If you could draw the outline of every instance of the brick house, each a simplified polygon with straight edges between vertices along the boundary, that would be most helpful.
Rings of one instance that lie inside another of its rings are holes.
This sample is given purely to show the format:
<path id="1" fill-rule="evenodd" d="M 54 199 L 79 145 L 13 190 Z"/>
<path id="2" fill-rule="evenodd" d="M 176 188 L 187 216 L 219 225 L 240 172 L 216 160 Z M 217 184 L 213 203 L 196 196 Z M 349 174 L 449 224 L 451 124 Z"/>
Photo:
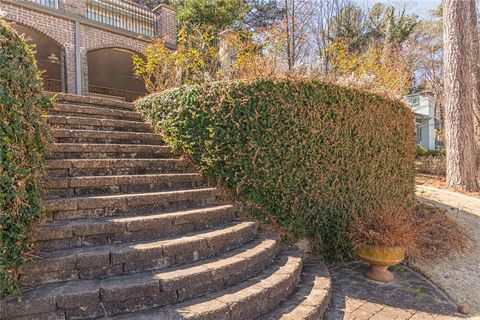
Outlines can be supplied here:
<path id="1" fill-rule="evenodd" d="M 133 74 L 132 54 L 141 54 L 146 44 L 154 37 L 164 37 L 167 46 L 175 50 L 176 45 L 176 21 L 174 9 L 166 5 L 159 5 L 153 11 L 131 2 L 122 0 L 0 0 L 0 14 L 29 41 L 36 44 L 36 57 L 40 68 L 44 71 L 45 89 L 48 91 L 107 96 L 130 101 L 146 92 L 143 82 Z"/>

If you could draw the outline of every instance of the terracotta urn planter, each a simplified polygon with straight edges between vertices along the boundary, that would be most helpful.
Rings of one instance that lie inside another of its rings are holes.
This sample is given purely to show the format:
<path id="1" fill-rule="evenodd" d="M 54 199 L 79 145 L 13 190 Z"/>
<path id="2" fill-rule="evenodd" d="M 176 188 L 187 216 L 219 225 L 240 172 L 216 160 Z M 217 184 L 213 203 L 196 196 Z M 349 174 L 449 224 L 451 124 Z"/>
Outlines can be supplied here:
<path id="1" fill-rule="evenodd" d="M 370 245 L 362 245 L 357 248 L 357 255 L 364 261 L 370 264 L 370 269 L 365 272 L 365 276 L 369 279 L 382 282 L 389 282 L 393 280 L 394 276 L 388 269 L 388 267 L 398 264 L 405 259 L 405 249 L 401 247 L 374 246 Z"/>

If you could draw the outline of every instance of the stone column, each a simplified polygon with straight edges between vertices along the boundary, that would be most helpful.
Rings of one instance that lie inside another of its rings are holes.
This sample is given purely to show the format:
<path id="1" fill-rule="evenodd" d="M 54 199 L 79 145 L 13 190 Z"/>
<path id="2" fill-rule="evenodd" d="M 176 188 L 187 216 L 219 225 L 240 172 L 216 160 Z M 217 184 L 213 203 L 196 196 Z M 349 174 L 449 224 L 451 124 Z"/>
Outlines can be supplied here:
<path id="1" fill-rule="evenodd" d="M 159 37 L 163 38 L 166 43 L 171 46 L 176 46 L 177 40 L 177 26 L 176 13 L 174 8 L 164 4 L 162 4 L 153 9 L 153 11 L 156 15 L 155 28 L 155 37 Z"/>
<path id="2" fill-rule="evenodd" d="M 63 5 L 63 9 L 65 12 L 81 16 L 85 16 L 86 14 L 86 0 L 64 0 Z"/>
<path id="3" fill-rule="evenodd" d="M 72 94 L 76 94 L 76 77 L 75 54 L 75 46 L 72 39 L 72 43 L 65 43 L 65 72 L 67 92 Z"/>

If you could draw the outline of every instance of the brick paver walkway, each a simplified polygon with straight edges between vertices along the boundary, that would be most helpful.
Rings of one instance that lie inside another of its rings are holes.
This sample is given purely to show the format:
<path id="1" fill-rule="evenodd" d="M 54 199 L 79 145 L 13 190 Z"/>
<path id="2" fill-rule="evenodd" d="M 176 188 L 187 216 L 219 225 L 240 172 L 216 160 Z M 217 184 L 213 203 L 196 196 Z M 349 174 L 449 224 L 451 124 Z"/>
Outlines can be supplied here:
<path id="1" fill-rule="evenodd" d="M 462 316 L 456 313 L 457 307 L 447 296 L 421 275 L 402 265 L 391 268 L 395 275 L 395 280 L 387 284 L 368 280 L 362 275 L 368 266 L 362 262 L 353 262 L 330 267 L 330 272 L 332 276 L 333 286 L 330 305 L 323 319 L 328 320 L 339 320 L 343 319 L 356 320 L 373 319 L 377 320 L 398 319 L 409 319 L 414 320 L 427 319 L 431 320 L 462 319 Z"/>

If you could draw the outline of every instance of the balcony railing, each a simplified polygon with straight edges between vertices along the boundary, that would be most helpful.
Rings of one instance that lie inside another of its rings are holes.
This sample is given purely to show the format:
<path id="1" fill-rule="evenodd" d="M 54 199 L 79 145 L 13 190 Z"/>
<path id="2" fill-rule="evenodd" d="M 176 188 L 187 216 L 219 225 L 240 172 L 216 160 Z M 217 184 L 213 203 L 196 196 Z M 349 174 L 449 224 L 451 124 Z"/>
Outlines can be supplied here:
<path id="1" fill-rule="evenodd" d="M 43 6 L 44 6 L 55 9 L 59 9 L 59 0 L 26 0 Z"/>
<path id="2" fill-rule="evenodd" d="M 135 4 L 131 4 L 121 0 L 87 0 L 86 17 L 89 19 L 102 23 L 129 31 L 148 37 L 153 37 L 155 28 L 155 14 L 151 11 Z"/>

